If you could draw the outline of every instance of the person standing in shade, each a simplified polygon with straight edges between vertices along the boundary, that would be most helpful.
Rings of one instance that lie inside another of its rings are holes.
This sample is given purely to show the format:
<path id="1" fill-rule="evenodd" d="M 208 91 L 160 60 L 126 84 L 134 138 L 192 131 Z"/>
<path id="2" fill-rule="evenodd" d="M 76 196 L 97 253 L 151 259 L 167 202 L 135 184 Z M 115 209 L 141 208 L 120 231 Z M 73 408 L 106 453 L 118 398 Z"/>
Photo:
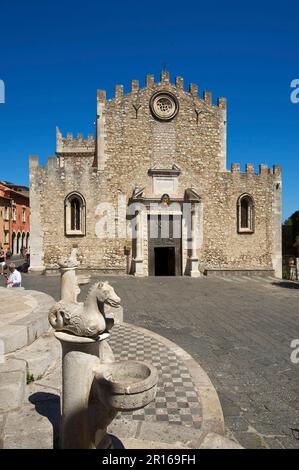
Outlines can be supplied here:
<path id="1" fill-rule="evenodd" d="M 12 253 L 9 248 L 6 253 L 5 265 L 5 269 L 9 267 L 12 262 Z"/>
<path id="2" fill-rule="evenodd" d="M 20 287 L 21 287 L 21 285 L 22 279 L 21 274 L 16 268 L 15 264 L 11 263 L 9 266 L 10 275 L 6 281 L 7 288 Z"/>

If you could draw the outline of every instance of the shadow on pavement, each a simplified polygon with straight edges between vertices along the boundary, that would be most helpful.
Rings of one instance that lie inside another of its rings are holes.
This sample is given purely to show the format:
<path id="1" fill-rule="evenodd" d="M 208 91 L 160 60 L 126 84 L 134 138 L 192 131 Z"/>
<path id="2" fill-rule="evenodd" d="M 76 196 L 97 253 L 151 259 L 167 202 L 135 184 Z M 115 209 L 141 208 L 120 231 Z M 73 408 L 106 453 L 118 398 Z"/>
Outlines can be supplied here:
<path id="1" fill-rule="evenodd" d="M 30 395 L 29 400 L 34 405 L 37 412 L 41 415 L 47 417 L 52 425 L 53 429 L 53 448 L 56 449 L 59 447 L 59 432 L 60 420 L 61 412 L 60 399 L 59 395 L 43 392 L 37 392 Z"/>
<path id="2" fill-rule="evenodd" d="M 59 449 L 59 433 L 61 414 L 61 410 L 60 399 L 59 395 L 43 392 L 36 392 L 29 396 L 29 401 L 36 406 L 35 407 L 36 411 L 41 415 L 47 417 L 52 425 L 53 429 L 53 449 Z M 113 434 L 109 434 L 113 445 L 113 449 L 125 449 L 125 448 L 121 440 L 114 435 Z"/>
<path id="3" fill-rule="evenodd" d="M 293 289 L 299 289 L 299 283 L 294 282 L 290 281 L 282 281 L 280 282 L 273 282 L 272 285 L 277 287 Z"/>
<path id="4" fill-rule="evenodd" d="M 120 439 L 115 436 L 115 435 L 107 433 L 110 437 L 112 442 L 113 449 L 125 449 L 125 447 Z"/>

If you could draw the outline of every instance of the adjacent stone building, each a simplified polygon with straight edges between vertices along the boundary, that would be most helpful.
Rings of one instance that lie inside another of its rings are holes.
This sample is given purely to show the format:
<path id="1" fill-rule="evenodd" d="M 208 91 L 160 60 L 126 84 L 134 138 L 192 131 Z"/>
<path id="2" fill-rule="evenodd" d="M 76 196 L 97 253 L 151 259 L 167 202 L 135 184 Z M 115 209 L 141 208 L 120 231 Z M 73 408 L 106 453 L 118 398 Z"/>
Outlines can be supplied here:
<path id="1" fill-rule="evenodd" d="M 218 98 L 217 104 L 213 104 L 211 93 L 206 90 L 200 98 L 197 85 L 191 84 L 186 92 L 182 78 L 178 76 L 173 84 L 164 70 L 158 83 L 151 74 L 147 76 L 145 86 L 141 88 L 137 80 L 131 81 L 131 91 L 125 94 L 122 85 L 116 86 L 114 97 L 107 99 L 104 91 L 98 90 L 97 98 L 96 136 L 90 135 L 86 139 L 80 134 L 75 138 L 69 133 L 64 138 L 57 128 L 56 157 L 50 157 L 46 166 L 39 166 L 38 157 L 30 157 L 31 243 L 31 269 L 38 271 L 56 269 L 58 256 L 70 254 L 72 247 L 77 247 L 82 256 L 81 268 L 112 274 L 162 275 L 239 274 L 260 274 L 281 276 L 281 170 L 278 165 L 270 169 L 265 165 L 260 165 L 257 174 L 253 164 L 246 164 L 245 172 L 240 172 L 240 164 L 234 164 L 227 171 L 226 158 L 226 98 Z"/>

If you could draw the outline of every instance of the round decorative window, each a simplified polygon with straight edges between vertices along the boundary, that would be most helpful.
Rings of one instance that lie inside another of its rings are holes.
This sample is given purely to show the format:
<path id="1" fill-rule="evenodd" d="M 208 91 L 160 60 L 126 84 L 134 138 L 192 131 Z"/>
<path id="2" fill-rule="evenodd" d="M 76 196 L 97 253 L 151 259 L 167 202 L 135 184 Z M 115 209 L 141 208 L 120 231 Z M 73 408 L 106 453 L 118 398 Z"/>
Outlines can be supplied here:
<path id="1" fill-rule="evenodd" d="M 178 105 L 178 101 L 175 96 L 168 92 L 161 91 L 154 94 L 150 101 L 150 108 L 153 115 L 157 118 L 161 120 L 170 120 L 175 117 L 178 111 L 179 106 Z"/>

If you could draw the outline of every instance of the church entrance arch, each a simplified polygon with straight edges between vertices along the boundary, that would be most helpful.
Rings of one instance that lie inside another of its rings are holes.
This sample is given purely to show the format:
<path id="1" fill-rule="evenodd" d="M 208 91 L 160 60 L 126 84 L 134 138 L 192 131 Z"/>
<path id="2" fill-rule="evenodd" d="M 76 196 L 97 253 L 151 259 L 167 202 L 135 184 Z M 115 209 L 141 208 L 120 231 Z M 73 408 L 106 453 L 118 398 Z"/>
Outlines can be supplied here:
<path id="1" fill-rule="evenodd" d="M 175 276 L 176 272 L 175 268 L 176 262 L 175 247 L 155 247 L 154 252 L 155 276 Z"/>
<path id="2" fill-rule="evenodd" d="M 167 214 L 159 213 L 161 214 L 148 214 L 148 251 L 149 273 L 150 276 L 178 276 L 182 275 L 182 238 L 181 215 Z"/>

